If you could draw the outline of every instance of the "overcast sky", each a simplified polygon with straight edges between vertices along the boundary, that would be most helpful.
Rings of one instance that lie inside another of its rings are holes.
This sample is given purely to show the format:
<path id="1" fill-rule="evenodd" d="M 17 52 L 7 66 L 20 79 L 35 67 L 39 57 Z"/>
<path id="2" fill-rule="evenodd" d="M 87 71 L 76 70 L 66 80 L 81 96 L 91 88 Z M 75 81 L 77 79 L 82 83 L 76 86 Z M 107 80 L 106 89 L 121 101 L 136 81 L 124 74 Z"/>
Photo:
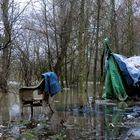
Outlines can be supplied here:
<path id="1" fill-rule="evenodd" d="M 28 10 L 32 10 L 32 6 L 34 6 L 34 8 L 38 9 L 40 6 L 39 7 L 40 3 L 39 5 L 39 0 L 15 0 L 19 5 L 20 3 L 20 8 L 22 9 L 28 4 L 29 4 L 27 8 Z"/>

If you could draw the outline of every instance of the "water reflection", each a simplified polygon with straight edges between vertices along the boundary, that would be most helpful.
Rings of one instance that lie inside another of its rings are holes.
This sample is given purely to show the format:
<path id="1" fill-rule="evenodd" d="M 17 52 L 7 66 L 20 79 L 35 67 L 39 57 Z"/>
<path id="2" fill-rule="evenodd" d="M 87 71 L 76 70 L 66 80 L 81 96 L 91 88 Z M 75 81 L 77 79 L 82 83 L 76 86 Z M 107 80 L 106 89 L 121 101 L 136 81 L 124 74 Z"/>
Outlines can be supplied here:
<path id="1" fill-rule="evenodd" d="M 71 92 L 65 91 L 62 95 L 58 95 L 56 99 L 58 101 L 56 102 L 55 103 L 55 107 L 59 116 L 65 120 L 66 120 L 66 124 L 74 124 L 73 129 L 71 129 L 71 134 L 75 133 L 74 135 L 78 137 L 75 139 L 90 139 L 101 140 L 118 139 L 122 139 L 118 136 L 120 136 L 122 131 L 119 131 L 124 128 L 120 125 L 122 121 L 123 117 L 120 112 L 121 111 L 123 111 L 126 107 L 127 106 L 123 106 L 116 103 L 110 103 L 96 104 L 92 105 L 87 103 L 85 98 L 85 104 L 81 106 L 81 103 L 77 102 L 76 101 L 78 92 L 71 91 Z M 89 93 L 90 96 L 88 97 L 91 97 L 92 94 Z M 90 99 L 91 101 L 91 98 L 89 98 Z"/>
<path id="2" fill-rule="evenodd" d="M 2 122 L 8 120 L 9 120 L 10 116 L 9 118 L 9 108 L 8 110 L 9 106 L 9 99 L 7 94 L 4 94 L 4 96 L 1 92 L 0 95 L 1 95 L 0 102 L 0 122 Z"/>
<path id="3" fill-rule="evenodd" d="M 49 129 L 53 131 L 65 130 L 68 139 L 73 140 L 71 139 L 88 140 L 102 140 L 117 139 L 121 139 L 120 136 L 122 132 L 123 128 L 120 123 L 123 122 L 123 117 L 122 113 L 125 107 L 128 107 L 123 104 L 121 105 L 117 103 L 100 102 L 92 103 L 93 98 L 92 97 L 92 92 L 88 91 L 89 101 L 87 101 L 86 95 L 84 99 L 81 95 L 82 100 L 82 104 L 81 101 L 80 103 L 78 98 L 80 97 L 78 92 L 77 89 L 73 89 L 69 90 L 65 90 L 61 93 L 57 94 L 55 97 L 51 98 L 51 103 L 54 109 L 55 109 L 55 113 L 53 115 L 48 113 L 50 112 L 42 107 L 34 107 L 34 114 L 33 118 L 37 120 L 42 121 L 47 120 L 47 124 L 49 125 Z M 12 94 L 5 94 L 7 95 L 2 95 L 0 98 L 0 120 L 1 124 L 5 121 L 17 120 L 17 121 L 21 119 L 20 114 L 18 95 Z M 31 108 L 28 107 L 24 108 L 24 116 L 23 120 L 29 120 L 30 118 L 30 109 Z M 19 129 L 17 126 L 13 126 L 12 132 L 14 135 L 18 133 L 19 136 Z"/>

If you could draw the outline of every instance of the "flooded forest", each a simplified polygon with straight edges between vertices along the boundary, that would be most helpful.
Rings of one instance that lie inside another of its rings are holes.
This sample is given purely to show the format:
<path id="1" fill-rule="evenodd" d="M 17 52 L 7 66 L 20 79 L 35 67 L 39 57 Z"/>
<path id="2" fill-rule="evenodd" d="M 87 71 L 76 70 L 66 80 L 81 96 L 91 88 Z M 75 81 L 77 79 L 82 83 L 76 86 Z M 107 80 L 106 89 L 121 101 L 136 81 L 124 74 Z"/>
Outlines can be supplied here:
<path id="1" fill-rule="evenodd" d="M 108 99 L 103 97 L 106 88 L 113 85 L 105 77 L 107 74 L 107 52 L 110 56 L 114 53 L 121 54 L 127 57 L 136 56 L 140 55 L 139 39 L 140 31 L 139 27 L 140 17 L 140 1 L 136 0 L 46 0 L 0 0 L 0 140 L 131 140 L 135 139 L 140 140 L 140 98 L 135 99 L 133 92 L 140 93 L 140 77 L 137 78 L 138 82 L 132 85 L 126 91 L 132 91 L 131 88 L 135 89 L 131 93 L 132 100 L 128 99 L 126 94 L 126 99 L 112 99 L 113 96 Z M 117 81 L 122 82 L 125 78 L 119 78 L 123 75 L 118 72 L 120 77 L 113 83 L 117 85 Z M 46 78 L 51 75 L 53 74 L 51 78 L 46 82 Z M 135 67 L 140 68 L 140 63 Z M 51 81 L 54 85 L 50 86 Z M 136 73 L 140 73 L 140 69 Z M 41 76 L 47 75 L 45 78 Z M 138 93 L 136 97 L 140 97 Z M 137 87 L 132 87 L 136 84 Z"/>

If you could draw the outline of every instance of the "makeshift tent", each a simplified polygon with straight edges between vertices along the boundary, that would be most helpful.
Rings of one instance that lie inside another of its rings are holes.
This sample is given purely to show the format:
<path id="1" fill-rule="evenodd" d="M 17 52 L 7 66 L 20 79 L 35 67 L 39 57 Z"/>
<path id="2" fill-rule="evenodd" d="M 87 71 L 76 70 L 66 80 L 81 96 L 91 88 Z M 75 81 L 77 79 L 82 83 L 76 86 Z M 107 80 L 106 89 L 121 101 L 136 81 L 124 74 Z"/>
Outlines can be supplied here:
<path id="1" fill-rule="evenodd" d="M 117 99 L 123 101 L 129 98 L 138 99 L 140 96 L 140 56 L 136 56 L 128 58 L 124 56 L 119 54 L 113 53 L 107 47 L 107 55 L 105 67 L 105 81 L 103 98 L 108 99 Z"/>

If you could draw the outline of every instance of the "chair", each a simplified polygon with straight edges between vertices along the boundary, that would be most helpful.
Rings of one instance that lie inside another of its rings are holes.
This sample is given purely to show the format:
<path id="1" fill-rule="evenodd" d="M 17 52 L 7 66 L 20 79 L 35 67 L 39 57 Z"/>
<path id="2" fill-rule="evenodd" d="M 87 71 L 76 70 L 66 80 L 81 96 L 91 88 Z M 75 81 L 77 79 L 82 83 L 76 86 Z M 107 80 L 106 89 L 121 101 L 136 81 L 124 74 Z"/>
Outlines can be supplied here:
<path id="1" fill-rule="evenodd" d="M 33 117 L 33 106 L 43 106 L 43 102 L 45 102 L 49 107 L 53 114 L 53 111 L 49 103 L 49 94 L 45 92 L 44 91 L 45 81 L 43 78 L 40 83 L 36 86 L 27 87 L 23 87 L 19 89 L 19 96 L 20 102 L 21 114 L 23 117 L 23 107 L 30 105 L 31 109 L 31 117 Z"/>

